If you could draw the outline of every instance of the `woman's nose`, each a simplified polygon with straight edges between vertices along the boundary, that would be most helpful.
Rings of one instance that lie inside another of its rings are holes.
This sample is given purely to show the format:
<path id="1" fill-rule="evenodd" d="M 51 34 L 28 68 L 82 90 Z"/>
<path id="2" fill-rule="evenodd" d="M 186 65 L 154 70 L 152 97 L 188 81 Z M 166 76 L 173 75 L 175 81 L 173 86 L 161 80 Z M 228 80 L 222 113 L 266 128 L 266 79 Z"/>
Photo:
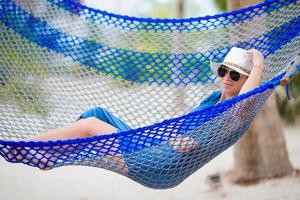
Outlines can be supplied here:
<path id="1" fill-rule="evenodd" d="M 224 77 L 225 80 L 231 81 L 232 79 L 230 77 L 230 73 L 226 73 L 226 75 Z"/>

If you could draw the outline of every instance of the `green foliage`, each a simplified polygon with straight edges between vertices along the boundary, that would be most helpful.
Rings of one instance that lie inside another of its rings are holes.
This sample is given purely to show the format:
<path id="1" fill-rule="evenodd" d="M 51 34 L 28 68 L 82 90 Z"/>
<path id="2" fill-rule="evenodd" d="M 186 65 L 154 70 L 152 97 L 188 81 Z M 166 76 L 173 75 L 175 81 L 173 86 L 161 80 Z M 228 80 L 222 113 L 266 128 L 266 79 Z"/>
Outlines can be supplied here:
<path id="1" fill-rule="evenodd" d="M 157 6 L 156 10 L 155 8 L 152 14 L 152 17 L 155 18 L 170 18 L 168 17 L 172 16 L 172 14 L 170 10 L 171 9 L 169 9 L 165 6 L 160 6 L 162 5 L 158 6 Z"/>
<path id="2" fill-rule="evenodd" d="M 17 104 L 23 112 L 28 112 L 37 114 L 45 116 L 47 115 L 49 111 L 46 105 L 46 100 L 41 88 L 36 84 L 26 82 L 26 80 L 22 81 L 21 85 L 19 80 L 10 79 L 9 83 L 6 85 L 9 85 L 5 88 L 10 92 L 9 95 L 8 101 L 12 102 Z"/>
<path id="3" fill-rule="evenodd" d="M 290 84 L 289 85 L 290 87 L 290 91 L 291 95 L 292 95 L 296 98 L 300 98 L 300 72 L 298 72 L 291 80 Z"/>
<path id="4" fill-rule="evenodd" d="M 297 74 L 297 75 L 292 78 L 289 84 L 289 92 L 291 96 L 292 99 L 289 101 L 286 96 L 287 95 L 282 95 L 283 91 L 283 87 L 279 92 L 276 93 L 276 98 L 279 111 L 281 118 L 288 124 L 293 124 L 300 115 L 300 73 Z"/>
<path id="5" fill-rule="evenodd" d="M 6 26 L 0 24 L 0 31 L 4 35 L 2 40 L 0 40 L 0 50 L 1 54 L 0 56 L 1 62 L 6 64 L 0 67 L 0 98 L 1 100 L 17 104 L 22 111 L 45 116 L 48 114 L 49 110 L 46 106 L 46 101 L 45 96 L 39 84 L 36 80 L 40 79 L 40 76 L 47 76 L 47 73 L 51 71 L 50 65 L 40 62 L 49 59 L 42 48 L 40 48 L 32 43 L 26 41 L 22 38 L 5 27 Z M 16 44 L 21 45 L 16 49 Z M 25 47 L 30 48 L 30 53 Z"/>
<path id="6" fill-rule="evenodd" d="M 215 2 L 219 9 L 223 10 L 221 11 L 226 11 L 226 4 L 227 6 L 226 0 L 215 0 Z"/>

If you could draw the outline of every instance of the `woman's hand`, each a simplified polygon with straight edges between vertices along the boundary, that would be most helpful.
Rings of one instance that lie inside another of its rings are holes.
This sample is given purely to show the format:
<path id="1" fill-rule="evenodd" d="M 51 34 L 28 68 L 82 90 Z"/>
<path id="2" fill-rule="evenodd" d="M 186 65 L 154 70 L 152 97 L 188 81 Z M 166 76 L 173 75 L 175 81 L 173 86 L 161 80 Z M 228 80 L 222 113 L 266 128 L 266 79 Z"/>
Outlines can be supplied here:
<path id="1" fill-rule="evenodd" d="M 196 149 L 196 148 L 198 145 L 193 138 L 187 136 L 183 137 L 184 136 L 179 136 L 175 138 L 171 138 L 169 142 L 172 145 L 173 149 L 177 151 L 178 152 L 182 152 L 180 153 L 187 152 L 191 152 Z"/>
<path id="2" fill-rule="evenodd" d="M 262 80 L 265 66 L 264 65 L 264 58 L 261 52 L 258 51 L 254 49 L 253 49 L 248 50 L 248 52 L 253 55 L 252 56 L 253 67 L 249 76 L 244 84 L 241 89 L 239 93 L 239 95 L 245 93 L 258 87 L 259 87 Z"/>
<path id="3" fill-rule="evenodd" d="M 260 52 L 255 49 L 251 49 L 247 51 L 251 54 L 252 54 L 252 58 L 253 66 L 259 68 L 263 71 L 264 71 L 264 58 L 261 52 Z"/>

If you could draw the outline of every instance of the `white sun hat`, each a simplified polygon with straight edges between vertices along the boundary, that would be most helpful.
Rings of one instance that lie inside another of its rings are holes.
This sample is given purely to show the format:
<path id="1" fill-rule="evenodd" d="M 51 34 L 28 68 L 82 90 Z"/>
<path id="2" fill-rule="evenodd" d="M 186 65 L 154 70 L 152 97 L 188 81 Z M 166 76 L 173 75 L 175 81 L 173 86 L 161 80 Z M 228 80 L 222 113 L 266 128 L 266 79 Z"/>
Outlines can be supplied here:
<path id="1" fill-rule="evenodd" d="M 214 74 L 218 76 L 217 73 L 218 68 L 222 65 L 224 65 L 244 75 L 249 76 L 252 68 L 253 68 L 252 55 L 252 54 L 247 51 L 247 50 L 235 47 L 232 47 L 226 56 L 222 63 L 216 63 L 212 62 L 211 61 L 210 66 Z"/>

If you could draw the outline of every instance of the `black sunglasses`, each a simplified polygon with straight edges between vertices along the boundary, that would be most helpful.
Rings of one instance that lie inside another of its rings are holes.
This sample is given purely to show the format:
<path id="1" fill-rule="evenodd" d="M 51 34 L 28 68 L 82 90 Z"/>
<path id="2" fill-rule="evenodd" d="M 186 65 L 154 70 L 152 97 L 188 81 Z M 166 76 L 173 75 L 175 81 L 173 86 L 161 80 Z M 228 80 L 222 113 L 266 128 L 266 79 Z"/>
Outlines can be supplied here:
<path id="1" fill-rule="evenodd" d="M 225 66 L 221 65 L 218 69 L 218 71 L 217 72 L 219 77 L 225 77 L 228 72 L 229 72 L 230 78 L 234 81 L 238 81 L 240 78 L 240 73 L 239 73 L 236 71 L 231 71 Z"/>

